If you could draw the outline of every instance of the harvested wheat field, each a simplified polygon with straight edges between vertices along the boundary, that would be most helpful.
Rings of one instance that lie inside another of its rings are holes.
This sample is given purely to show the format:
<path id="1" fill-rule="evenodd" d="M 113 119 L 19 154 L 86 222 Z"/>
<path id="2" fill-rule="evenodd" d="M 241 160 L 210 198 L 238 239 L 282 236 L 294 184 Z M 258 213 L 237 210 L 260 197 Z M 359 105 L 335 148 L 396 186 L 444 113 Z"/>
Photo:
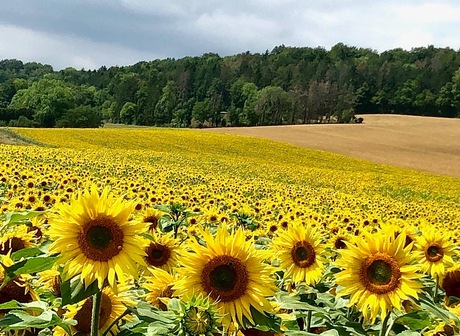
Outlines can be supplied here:
<path id="1" fill-rule="evenodd" d="M 364 124 L 326 124 L 252 127 L 207 129 L 208 131 L 260 137 L 281 141 L 304 147 L 337 153 L 374 162 L 392 165 L 456 177 L 460 177 L 460 119 L 455 119 L 394 115 L 363 115 Z"/>

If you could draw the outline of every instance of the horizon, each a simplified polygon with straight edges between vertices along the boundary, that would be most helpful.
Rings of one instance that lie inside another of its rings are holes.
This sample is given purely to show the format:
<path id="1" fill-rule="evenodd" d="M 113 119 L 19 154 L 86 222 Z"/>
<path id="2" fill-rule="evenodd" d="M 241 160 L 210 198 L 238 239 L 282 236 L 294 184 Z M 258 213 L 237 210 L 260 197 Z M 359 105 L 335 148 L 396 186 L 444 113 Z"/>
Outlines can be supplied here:
<path id="1" fill-rule="evenodd" d="M 126 67 L 133 66 L 139 63 L 146 62 L 150 62 L 166 60 L 170 59 L 174 60 L 178 60 L 186 58 L 200 58 L 207 54 L 216 54 L 221 58 L 238 56 L 249 52 L 250 55 L 260 55 L 267 52 L 270 53 L 275 49 L 279 47 L 291 48 L 293 49 L 297 48 L 302 49 L 316 49 L 320 48 L 325 49 L 328 53 L 336 45 L 343 44 L 348 47 L 372 51 L 380 56 L 382 54 L 394 50 L 403 50 L 407 52 L 411 52 L 418 49 L 426 49 L 432 47 L 435 49 L 450 49 L 460 53 L 460 48 L 456 49 L 452 48 L 449 46 L 440 46 L 430 45 L 417 47 L 413 47 L 410 49 L 405 49 L 400 47 L 379 51 L 375 49 L 346 44 L 342 42 L 338 42 L 329 48 L 326 48 L 322 46 L 288 46 L 283 44 L 275 46 L 270 50 L 267 50 L 263 52 L 253 52 L 249 50 L 227 55 L 222 55 L 216 52 L 212 51 L 205 52 L 200 55 L 188 55 L 180 57 L 169 57 L 150 59 L 148 60 L 144 59 L 128 64 L 101 65 L 97 68 L 76 68 L 71 66 L 67 66 L 57 69 L 51 64 L 41 62 L 34 60 L 26 60 L 15 58 L 6 58 L 0 59 L 0 61 L 13 60 L 21 61 L 23 64 L 32 63 L 40 64 L 46 66 L 50 66 L 57 72 L 69 68 L 73 68 L 78 71 L 92 71 L 97 70 L 103 67 L 109 68 L 112 67 Z"/>

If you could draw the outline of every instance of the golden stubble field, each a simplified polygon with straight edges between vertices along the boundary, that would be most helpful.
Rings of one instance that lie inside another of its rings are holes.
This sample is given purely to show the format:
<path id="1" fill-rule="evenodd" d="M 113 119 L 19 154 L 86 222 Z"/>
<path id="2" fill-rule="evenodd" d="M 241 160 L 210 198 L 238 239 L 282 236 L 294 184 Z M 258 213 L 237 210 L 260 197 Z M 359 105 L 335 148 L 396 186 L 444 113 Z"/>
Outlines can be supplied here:
<path id="1" fill-rule="evenodd" d="M 453 119 L 396 115 L 363 115 L 364 124 L 328 124 L 250 127 L 206 129 L 206 131 L 261 137 L 282 141 L 308 148 L 332 152 L 369 161 L 456 177 L 460 177 L 460 119 Z"/>

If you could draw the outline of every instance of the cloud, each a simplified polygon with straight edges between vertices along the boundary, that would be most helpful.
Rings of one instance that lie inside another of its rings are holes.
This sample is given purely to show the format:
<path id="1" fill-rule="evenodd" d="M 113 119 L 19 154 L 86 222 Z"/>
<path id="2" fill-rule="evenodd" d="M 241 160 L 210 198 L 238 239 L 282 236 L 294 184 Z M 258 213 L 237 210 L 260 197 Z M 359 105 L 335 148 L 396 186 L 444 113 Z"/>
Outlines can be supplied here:
<path id="1" fill-rule="evenodd" d="M 441 47 L 460 48 L 460 4 L 455 0 L 422 1 L 416 0 L 389 0 L 382 2 L 363 0 L 235 0 L 231 1 L 211 0 L 166 1 L 152 0 L 51 0 L 44 1 L 17 0 L 0 2 L 0 40 L 2 44 L 0 57 L 7 58 L 15 57 L 49 63 L 58 68 L 68 66 L 91 68 L 103 65 L 128 64 L 143 60 L 168 57 L 198 56 L 207 52 L 229 55 L 247 51 L 254 52 L 263 52 L 281 44 L 289 46 L 331 47 L 340 42 L 359 47 L 366 47 L 382 51 L 399 47 L 407 49 L 432 44 Z"/>
<path id="2" fill-rule="evenodd" d="M 106 43 L 97 43 L 75 37 L 67 37 L 64 41 L 59 35 L 47 34 L 9 25 L 0 25 L 0 59 L 14 58 L 29 62 L 33 61 L 51 65 L 58 70 L 69 66 L 78 69 L 94 69 L 98 68 L 102 65 L 125 65 L 135 63 L 142 59 L 165 58 L 167 55 L 154 55 Z"/>

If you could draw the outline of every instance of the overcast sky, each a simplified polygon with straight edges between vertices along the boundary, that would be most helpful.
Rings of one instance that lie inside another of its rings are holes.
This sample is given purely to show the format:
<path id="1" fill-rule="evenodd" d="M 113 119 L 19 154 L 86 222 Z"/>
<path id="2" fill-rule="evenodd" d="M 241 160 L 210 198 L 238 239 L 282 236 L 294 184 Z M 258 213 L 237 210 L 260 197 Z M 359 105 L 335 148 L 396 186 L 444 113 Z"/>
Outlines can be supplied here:
<path id="1" fill-rule="evenodd" d="M 420 0 L 222 0 L 41 0 L 2 0 L 0 4 L 0 59 L 13 58 L 50 64 L 57 70 L 70 66 L 77 68 L 96 69 L 103 65 L 129 65 L 139 61 L 170 57 L 199 56 L 207 52 L 215 52 L 223 56 L 249 51 L 253 53 L 269 51 L 278 45 L 295 46 L 324 47 L 328 49 L 339 41 L 352 46 L 371 48 L 380 52 L 399 47 L 409 50 L 413 47 L 422 47 L 430 45 L 460 49 L 460 0 L 424 1 Z"/>

